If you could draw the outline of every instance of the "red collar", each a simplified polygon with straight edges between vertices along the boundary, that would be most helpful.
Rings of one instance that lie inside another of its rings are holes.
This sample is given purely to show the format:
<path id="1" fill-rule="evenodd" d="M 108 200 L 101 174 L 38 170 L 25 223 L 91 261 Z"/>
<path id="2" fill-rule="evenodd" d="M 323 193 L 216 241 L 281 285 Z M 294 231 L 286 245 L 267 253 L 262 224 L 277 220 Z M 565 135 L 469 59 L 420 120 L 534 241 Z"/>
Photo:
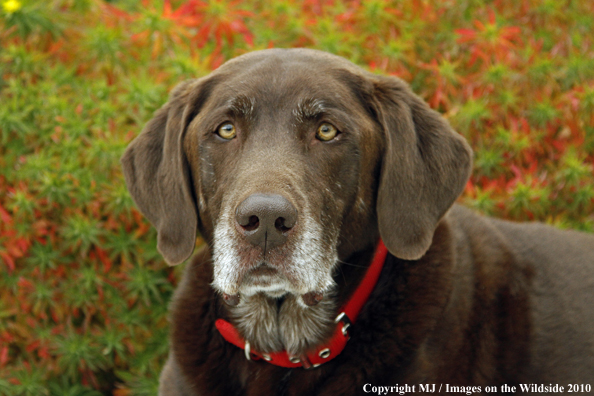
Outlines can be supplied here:
<path id="1" fill-rule="evenodd" d="M 383 242 L 380 239 L 373 260 L 367 271 L 365 276 L 353 294 L 351 298 L 342 308 L 335 321 L 337 324 L 333 335 L 327 344 L 321 346 L 301 358 L 297 357 L 290 357 L 285 350 L 268 354 L 260 353 L 250 349 L 250 345 L 243 340 L 232 324 L 222 319 L 216 320 L 215 326 L 226 341 L 244 350 L 248 360 L 256 360 L 263 359 L 274 365 L 289 368 L 303 367 L 307 369 L 318 366 L 331 360 L 341 353 L 350 337 L 347 330 L 349 326 L 355 322 L 359 313 L 375 286 L 384 264 L 388 252 Z"/>

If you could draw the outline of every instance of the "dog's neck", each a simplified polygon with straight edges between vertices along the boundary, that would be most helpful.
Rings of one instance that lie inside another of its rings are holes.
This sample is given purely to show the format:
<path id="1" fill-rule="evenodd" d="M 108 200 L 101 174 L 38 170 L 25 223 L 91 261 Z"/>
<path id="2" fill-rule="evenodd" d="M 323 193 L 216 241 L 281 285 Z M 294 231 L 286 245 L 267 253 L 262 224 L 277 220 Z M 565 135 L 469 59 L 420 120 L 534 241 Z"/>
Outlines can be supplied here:
<path id="1" fill-rule="evenodd" d="M 243 339 L 249 342 L 252 348 L 262 353 L 269 353 L 285 349 L 290 356 L 299 356 L 322 344 L 330 338 L 335 328 L 334 320 L 338 314 L 338 310 L 351 296 L 363 277 L 371 261 L 373 249 L 369 249 L 353 255 L 339 265 L 334 276 L 337 287 L 333 290 L 325 294 L 323 300 L 314 306 L 305 306 L 297 300 L 301 297 L 288 294 L 281 299 L 268 297 L 263 292 L 242 299 L 237 306 L 228 308 L 231 321 Z"/>

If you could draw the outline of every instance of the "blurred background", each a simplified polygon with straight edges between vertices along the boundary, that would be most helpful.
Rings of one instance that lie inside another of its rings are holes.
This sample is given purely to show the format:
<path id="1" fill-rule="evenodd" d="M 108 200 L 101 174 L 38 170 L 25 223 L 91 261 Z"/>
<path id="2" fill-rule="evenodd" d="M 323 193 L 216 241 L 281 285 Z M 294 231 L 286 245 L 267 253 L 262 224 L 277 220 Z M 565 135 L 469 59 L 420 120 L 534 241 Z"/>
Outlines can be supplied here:
<path id="1" fill-rule="evenodd" d="M 401 77 L 468 140 L 475 151 L 474 172 L 460 201 L 488 215 L 523 221 L 536 220 L 562 227 L 594 232 L 594 0 L 436 0 L 368 1 L 274 0 L 270 1 L 182 0 L 178 1 L 94 0 L 0 0 L 0 297 L 0 396 L 156 395 L 158 376 L 168 349 L 167 305 L 184 265 L 169 269 L 156 250 L 156 233 L 135 208 L 125 187 L 118 160 L 124 149 L 167 98 L 168 91 L 181 80 L 205 75 L 228 59 L 249 51 L 273 47 L 311 47 L 341 55 L 373 72 Z"/>

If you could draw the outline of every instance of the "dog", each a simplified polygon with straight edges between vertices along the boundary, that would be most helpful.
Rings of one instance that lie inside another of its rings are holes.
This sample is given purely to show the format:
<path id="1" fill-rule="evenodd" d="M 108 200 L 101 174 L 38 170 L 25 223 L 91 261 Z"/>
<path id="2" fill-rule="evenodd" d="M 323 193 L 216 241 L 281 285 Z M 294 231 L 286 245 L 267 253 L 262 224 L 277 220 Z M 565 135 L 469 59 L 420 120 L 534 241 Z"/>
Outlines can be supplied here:
<path id="1" fill-rule="evenodd" d="M 454 203 L 468 182 L 473 153 L 463 137 L 397 78 L 372 74 L 338 56 L 310 49 L 270 49 L 246 54 L 229 61 L 205 77 L 180 83 L 123 155 L 122 164 L 127 186 L 138 207 L 158 231 L 158 249 L 170 265 L 180 264 L 193 253 L 198 231 L 206 243 L 187 266 L 170 306 L 171 334 L 170 355 L 160 377 L 160 395 L 345 395 L 372 394 L 476 391 L 540 393 L 534 386 L 582 386 L 572 391 L 588 393 L 594 374 L 594 236 L 535 223 L 521 224 L 484 217 Z"/>

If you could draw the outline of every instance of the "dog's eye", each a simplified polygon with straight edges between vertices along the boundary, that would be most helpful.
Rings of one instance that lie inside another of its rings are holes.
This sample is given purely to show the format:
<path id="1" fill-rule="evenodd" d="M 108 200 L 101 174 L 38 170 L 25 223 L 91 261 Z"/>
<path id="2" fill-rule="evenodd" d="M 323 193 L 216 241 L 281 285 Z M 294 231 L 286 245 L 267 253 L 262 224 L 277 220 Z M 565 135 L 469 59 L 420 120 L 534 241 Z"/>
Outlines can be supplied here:
<path id="1" fill-rule="evenodd" d="M 224 139 L 229 140 L 233 139 L 236 135 L 236 131 L 235 127 L 232 123 L 228 122 L 227 122 L 223 124 L 217 129 L 217 134 Z"/>
<path id="2" fill-rule="evenodd" d="M 333 139 L 337 136 L 338 132 L 338 130 L 332 125 L 328 123 L 324 123 L 319 126 L 319 127 L 316 134 L 316 138 L 322 141 L 329 141 Z"/>

